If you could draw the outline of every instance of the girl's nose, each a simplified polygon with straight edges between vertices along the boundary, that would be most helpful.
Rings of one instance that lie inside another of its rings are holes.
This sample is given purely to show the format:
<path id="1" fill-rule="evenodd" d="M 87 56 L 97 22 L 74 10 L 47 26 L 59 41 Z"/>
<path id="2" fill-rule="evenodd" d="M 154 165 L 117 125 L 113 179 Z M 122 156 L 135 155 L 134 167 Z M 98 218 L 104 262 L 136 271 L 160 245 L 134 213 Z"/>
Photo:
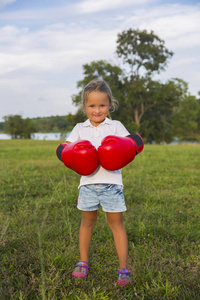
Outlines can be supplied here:
<path id="1" fill-rule="evenodd" d="M 96 107 L 95 110 L 96 113 L 99 113 L 100 112 L 100 108 L 98 107 Z"/>

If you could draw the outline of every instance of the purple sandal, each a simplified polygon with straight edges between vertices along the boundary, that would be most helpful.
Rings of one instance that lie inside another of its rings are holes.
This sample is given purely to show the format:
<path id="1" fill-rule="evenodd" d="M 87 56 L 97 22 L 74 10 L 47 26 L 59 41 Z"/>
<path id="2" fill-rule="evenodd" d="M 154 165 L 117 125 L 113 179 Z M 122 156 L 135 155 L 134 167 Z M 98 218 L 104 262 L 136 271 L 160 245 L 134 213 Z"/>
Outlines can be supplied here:
<path id="1" fill-rule="evenodd" d="M 131 275 L 130 274 L 130 270 L 125 268 L 121 269 L 118 272 L 118 285 L 125 286 L 131 283 L 132 281 Z"/>
<path id="2" fill-rule="evenodd" d="M 85 262 L 78 262 L 75 267 L 74 272 L 73 270 L 72 277 L 75 278 L 81 278 L 85 279 L 87 277 L 89 269 L 89 264 Z"/>

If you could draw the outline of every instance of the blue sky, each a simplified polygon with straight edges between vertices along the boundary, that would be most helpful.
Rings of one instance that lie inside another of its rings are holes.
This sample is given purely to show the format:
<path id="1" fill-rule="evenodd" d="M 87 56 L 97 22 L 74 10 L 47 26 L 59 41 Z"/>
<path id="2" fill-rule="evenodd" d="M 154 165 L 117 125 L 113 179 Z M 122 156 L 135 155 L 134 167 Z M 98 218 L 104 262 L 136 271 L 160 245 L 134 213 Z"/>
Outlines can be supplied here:
<path id="1" fill-rule="evenodd" d="M 77 108 L 72 105 L 71 96 L 77 92 L 76 83 L 83 78 L 82 65 L 97 60 L 103 59 L 115 64 L 121 64 L 115 53 L 117 34 L 130 28 L 152 30 L 164 41 L 167 48 L 175 53 L 165 70 L 156 78 L 164 83 L 171 78 L 178 77 L 188 82 L 190 93 L 196 95 L 200 88 L 200 1 L 152 0 L 77 0 L 73 1 L 65 0 L 0 0 L 0 122 L 2 117 L 11 114 L 20 114 L 24 117 L 38 117 L 56 115 L 63 115 L 75 112 Z"/>

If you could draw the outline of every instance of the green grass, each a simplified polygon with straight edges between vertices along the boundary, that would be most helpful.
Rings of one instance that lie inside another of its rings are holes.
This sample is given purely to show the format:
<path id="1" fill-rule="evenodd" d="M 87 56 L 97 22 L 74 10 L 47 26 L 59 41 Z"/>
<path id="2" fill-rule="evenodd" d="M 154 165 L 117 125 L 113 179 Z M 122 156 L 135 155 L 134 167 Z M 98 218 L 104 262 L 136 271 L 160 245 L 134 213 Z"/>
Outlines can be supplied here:
<path id="1" fill-rule="evenodd" d="M 118 262 L 112 235 L 106 222 L 105 213 L 100 210 L 98 214 L 98 220 L 95 226 L 90 251 L 90 272 L 88 278 L 84 281 L 71 279 L 71 272 L 79 258 L 78 241 L 78 234 L 81 218 L 81 212 L 77 210 L 76 205 L 78 193 L 79 175 L 68 169 L 58 160 L 55 154 L 55 150 L 59 142 L 47 141 L 36 141 L 10 140 L 0 142 L 0 291 L 1 299 L 126 299 L 200 299 L 200 146 L 188 145 L 166 146 L 146 145 L 143 152 L 136 157 L 134 161 L 123 169 L 124 191 L 128 211 L 123 214 L 129 242 L 129 264 L 133 277 L 133 283 L 130 287 L 121 288 L 116 286 Z"/>

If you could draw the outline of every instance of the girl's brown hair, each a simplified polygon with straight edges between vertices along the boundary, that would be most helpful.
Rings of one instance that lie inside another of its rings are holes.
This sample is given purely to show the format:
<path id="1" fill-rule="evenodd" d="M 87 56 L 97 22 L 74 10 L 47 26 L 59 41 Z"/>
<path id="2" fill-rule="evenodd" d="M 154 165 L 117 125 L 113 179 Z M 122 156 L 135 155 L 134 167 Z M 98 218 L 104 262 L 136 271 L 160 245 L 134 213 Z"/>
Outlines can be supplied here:
<path id="1" fill-rule="evenodd" d="M 82 99 L 81 97 L 83 107 L 84 107 L 86 102 L 87 102 L 87 98 L 89 94 L 90 93 L 95 91 L 97 92 L 106 93 L 108 97 L 110 106 L 112 107 L 112 111 L 114 111 L 117 107 L 118 103 L 117 100 L 113 98 L 112 92 L 108 84 L 103 80 L 95 79 L 97 80 L 93 80 L 87 84 L 83 90 L 82 95 Z"/>

